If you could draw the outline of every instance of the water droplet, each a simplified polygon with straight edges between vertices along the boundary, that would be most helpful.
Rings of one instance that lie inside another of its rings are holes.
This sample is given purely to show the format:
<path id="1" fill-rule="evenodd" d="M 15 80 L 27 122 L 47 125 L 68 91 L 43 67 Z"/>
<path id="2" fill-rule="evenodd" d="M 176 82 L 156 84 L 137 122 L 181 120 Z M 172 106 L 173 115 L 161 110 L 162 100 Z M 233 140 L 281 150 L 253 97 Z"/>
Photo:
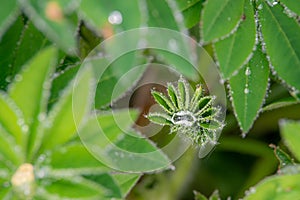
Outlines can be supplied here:
<path id="1" fill-rule="evenodd" d="M 118 11 L 115 11 L 111 12 L 108 18 L 109 23 L 110 23 L 114 25 L 116 24 L 117 25 L 122 23 L 123 19 L 122 14 Z"/>
<path id="2" fill-rule="evenodd" d="M 256 189 L 254 187 L 250 187 L 249 191 L 251 194 L 256 192 Z"/>
<path id="3" fill-rule="evenodd" d="M 249 67 L 247 67 L 245 73 L 246 76 L 249 76 L 251 73 L 251 71 Z"/>
<path id="4" fill-rule="evenodd" d="M 171 165 L 170 168 L 170 170 L 175 171 L 176 167 L 173 165 Z"/>
<path id="5" fill-rule="evenodd" d="M 23 119 L 18 119 L 17 124 L 19 125 L 23 125 L 25 123 Z"/>
<path id="6" fill-rule="evenodd" d="M 15 76 L 15 81 L 19 82 L 23 79 L 22 75 L 18 74 Z"/>
<path id="7" fill-rule="evenodd" d="M 180 23 L 183 22 L 184 19 L 183 18 L 182 14 L 179 12 L 178 11 L 175 15 L 175 17 L 176 21 Z"/>
<path id="8" fill-rule="evenodd" d="M 261 3 L 260 6 L 259 4 L 257 8 L 260 10 L 264 9 L 263 8 L 263 5 Z"/>
<path id="9" fill-rule="evenodd" d="M 272 4 L 273 6 L 278 4 L 277 0 L 276 2 L 275 0 Z"/>
<path id="10" fill-rule="evenodd" d="M 38 120 L 41 122 L 45 120 L 46 118 L 46 114 L 44 113 L 40 113 L 38 116 Z"/>
<path id="11" fill-rule="evenodd" d="M 247 137 L 246 136 L 246 133 L 242 133 L 241 136 L 243 138 Z"/>
<path id="12" fill-rule="evenodd" d="M 22 128 L 22 131 L 26 133 L 27 131 L 28 133 L 29 127 L 26 125 L 22 125 L 21 130 Z"/>
<path id="13" fill-rule="evenodd" d="M 43 84 L 43 89 L 48 90 L 51 88 L 51 82 L 48 82 L 48 81 Z"/>
<path id="14" fill-rule="evenodd" d="M 180 125 L 182 125 L 188 127 L 192 126 L 196 121 L 196 117 L 191 112 L 187 111 L 180 111 L 178 112 L 173 115 L 171 120 L 173 124 Z"/>
<path id="15" fill-rule="evenodd" d="M 11 76 L 7 76 L 5 80 L 8 84 L 9 83 L 12 81 L 12 77 Z"/>
<path id="16" fill-rule="evenodd" d="M 244 91 L 245 94 L 248 94 L 249 93 L 249 89 L 247 88 L 245 88 Z"/>

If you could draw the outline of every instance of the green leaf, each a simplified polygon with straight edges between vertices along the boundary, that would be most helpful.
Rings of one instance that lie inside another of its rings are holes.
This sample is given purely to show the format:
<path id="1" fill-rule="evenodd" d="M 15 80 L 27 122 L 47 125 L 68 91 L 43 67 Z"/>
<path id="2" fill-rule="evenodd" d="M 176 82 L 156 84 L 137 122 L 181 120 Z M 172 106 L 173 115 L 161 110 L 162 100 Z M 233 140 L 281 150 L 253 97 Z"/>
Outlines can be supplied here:
<path id="1" fill-rule="evenodd" d="M 228 35 L 234 31 L 234 29 L 238 24 L 242 17 L 244 5 L 244 0 L 234 0 L 236 1 L 229 0 L 225 0 L 220 2 L 219 0 L 208 0 L 204 7 L 202 17 L 202 40 L 205 42 L 210 42 L 219 39 Z"/>
<path id="2" fill-rule="evenodd" d="M 53 70 L 56 58 L 56 50 L 52 47 L 39 52 L 39 53 L 24 66 L 22 72 L 18 75 L 19 77 L 11 86 L 9 89 L 9 94 L 16 103 L 23 113 L 26 124 L 31 125 L 37 117 L 40 112 L 44 111 L 47 98 L 48 89 L 46 88 L 49 83 L 50 74 Z"/>
<path id="3" fill-rule="evenodd" d="M 0 104 L 2 115 L 0 115 L 0 126 L 4 128 L 10 135 L 14 137 L 14 140 L 17 145 L 22 146 L 23 146 L 24 140 L 23 134 L 24 134 L 22 131 L 21 126 L 20 122 L 24 121 L 23 116 L 22 118 L 21 112 L 12 100 L 5 94 L 1 92 L 0 93 Z"/>
<path id="4" fill-rule="evenodd" d="M 175 108 L 171 101 L 163 94 L 156 91 L 151 91 L 151 93 L 155 100 L 166 112 L 171 113 L 175 110 Z"/>
<path id="5" fill-rule="evenodd" d="M 8 83 L 12 81 L 15 75 L 20 71 L 23 64 L 24 64 L 38 52 L 43 47 L 47 44 L 45 37 L 36 29 L 30 21 L 26 21 L 22 16 L 20 16 L 4 35 L 0 43 L 0 54 L 3 58 L 0 61 L 1 70 L 0 79 L 1 88 L 5 89 Z"/>
<path id="6" fill-rule="evenodd" d="M 263 112 L 281 108 L 294 105 L 300 103 L 300 101 L 295 99 L 296 98 L 291 97 L 289 98 L 282 99 L 278 101 L 277 101 L 265 106 L 262 110 Z"/>
<path id="7" fill-rule="evenodd" d="M 209 199 L 210 200 L 219 200 L 220 198 L 218 190 L 215 190 L 211 195 Z"/>
<path id="8" fill-rule="evenodd" d="M 17 166 L 22 163 L 23 159 L 23 154 L 18 147 L 15 142 L 13 138 L 0 126 L 0 157 L 3 157 L 6 161 L 10 163 L 10 165 L 12 164 L 15 166 Z"/>
<path id="9" fill-rule="evenodd" d="M 56 1 L 50 1 L 28 0 L 19 0 L 19 4 L 20 3 L 24 11 L 27 15 L 33 22 L 37 28 L 43 32 L 50 40 L 54 42 L 65 51 L 68 53 L 75 54 L 76 46 L 76 40 L 74 35 L 76 31 L 76 25 L 72 22 L 70 17 L 65 15 L 66 14 L 60 4 Z"/>
<path id="10" fill-rule="evenodd" d="M 80 75 L 76 76 L 76 79 L 70 83 L 68 87 L 64 90 L 63 94 L 50 112 L 48 119 L 51 125 L 46 131 L 42 146 L 43 150 L 50 149 L 63 144 L 67 142 L 71 139 L 76 136 L 77 131 L 80 127 L 83 120 L 86 116 L 90 109 L 91 103 L 91 88 L 92 78 L 93 78 L 91 69 L 85 69 Z"/>
<path id="11" fill-rule="evenodd" d="M 16 104 L 21 110 L 24 117 L 24 122 L 23 127 L 28 126 L 24 132 L 28 131 L 27 138 L 25 141 L 27 143 L 27 147 L 26 152 L 27 150 L 29 158 L 34 147 L 36 138 L 39 131 L 40 118 L 45 114 L 47 106 L 47 102 L 48 98 L 50 82 L 49 78 L 50 74 L 54 69 L 54 65 L 56 61 L 56 49 L 52 47 L 45 49 L 41 51 L 24 66 L 22 71 L 16 76 L 16 80 L 14 81 L 9 89 L 9 94 Z"/>
<path id="12" fill-rule="evenodd" d="M 270 145 L 270 147 L 274 149 L 274 153 L 277 158 L 279 162 L 279 169 L 281 169 L 286 166 L 290 165 L 294 165 L 295 164 L 294 162 L 289 155 L 285 152 L 279 147 L 274 145 Z"/>
<path id="13" fill-rule="evenodd" d="M 1 4 L 0 19 L 0 40 L 3 34 L 6 30 L 13 22 L 17 16 L 18 13 L 17 0 L 11 0 L 9 1 L 1 0 Z"/>
<path id="14" fill-rule="evenodd" d="M 142 22 L 139 1 L 137 0 L 133 0 L 129 2 L 127 1 L 116 1 L 104 0 L 100 1 L 94 0 L 87 1 L 81 1 L 80 8 L 80 15 L 87 23 L 92 25 L 93 29 L 98 32 L 101 32 L 105 39 L 111 36 L 116 32 L 119 32 L 135 28 L 139 28 Z"/>
<path id="15" fill-rule="evenodd" d="M 79 69 L 80 69 L 80 65 L 75 65 L 77 66 L 71 66 L 67 69 L 62 72 L 57 72 L 62 74 L 53 79 L 51 89 L 51 95 L 49 99 L 49 103 L 48 108 L 50 108 L 51 109 L 54 104 L 59 100 L 61 93 L 70 83 L 76 75 Z"/>
<path id="16" fill-rule="evenodd" d="M 280 0 L 280 3 L 284 4 L 288 9 L 295 13 L 299 16 L 300 16 L 300 9 L 299 4 L 300 6 L 300 1 L 298 0 Z"/>
<path id="17" fill-rule="evenodd" d="M 285 81 L 289 85 L 296 88 L 298 90 L 300 90 L 300 78 L 299 80 L 300 72 L 300 41 L 299 37 L 300 33 L 300 27 L 298 23 L 294 19 L 289 17 L 283 13 L 283 8 L 278 4 L 272 7 L 271 7 L 266 3 L 263 2 L 259 5 L 262 5 L 262 9 L 259 10 L 259 21 L 261 25 L 262 36 L 265 43 L 266 52 L 270 57 L 270 61 L 279 77 Z"/>
<path id="18" fill-rule="evenodd" d="M 141 176 L 141 174 L 130 174 L 116 173 L 111 175 L 119 187 L 120 189 L 122 198 L 125 198 L 130 191 L 135 185 Z"/>
<path id="19" fill-rule="evenodd" d="M 112 113 L 100 114 L 97 118 L 93 118 L 89 120 L 79 133 L 81 139 L 85 145 L 97 159 L 109 167 L 123 171 L 131 172 L 152 171 L 167 168 L 170 164 L 168 158 L 153 144 L 145 138 L 141 138 L 129 131 L 130 127 L 134 122 L 131 116 L 133 111 L 125 111 L 115 111 Z M 130 135 L 135 135 L 135 137 L 125 137 L 125 134 Z M 123 144 L 134 144 L 134 146 L 128 146 Z"/>
<path id="20" fill-rule="evenodd" d="M 162 113 L 149 113 L 147 116 L 147 117 L 151 122 L 161 125 L 172 125 L 173 123 L 172 124 L 170 116 L 161 114 Z"/>
<path id="21" fill-rule="evenodd" d="M 268 64 L 265 56 L 258 47 L 254 54 L 252 58 L 247 65 L 242 68 L 237 75 L 233 76 L 229 81 L 230 86 L 231 90 L 232 102 L 236 116 L 241 128 L 244 133 L 248 132 L 259 113 L 260 109 L 262 105 L 267 92 L 269 71 Z"/>
<path id="22" fill-rule="evenodd" d="M 70 199 L 74 200 L 78 199 L 100 199 L 104 197 L 106 191 L 101 187 L 91 182 L 79 177 L 73 177 L 72 180 L 67 180 L 63 179 L 59 180 L 54 180 L 49 184 L 44 186 L 44 188 L 51 197 L 52 194 L 52 198 L 65 199 Z"/>
<path id="23" fill-rule="evenodd" d="M 300 122 L 294 121 L 293 121 L 284 120 L 280 121 L 280 130 L 283 140 L 289 149 L 299 161 L 300 159 Z"/>
<path id="24" fill-rule="evenodd" d="M 292 175 L 288 175 L 272 176 L 263 180 L 254 187 L 250 189 L 248 193 L 250 193 L 243 199 L 248 200 L 267 200 L 271 199 L 274 200 L 291 199 L 295 199 L 299 198 L 300 194 L 300 183 L 299 185 L 300 174 L 296 174 Z"/>
<path id="25" fill-rule="evenodd" d="M 223 76 L 223 78 L 227 79 L 231 77 L 233 73 L 238 71 L 248 59 L 252 52 L 255 45 L 256 35 L 256 26 L 254 17 L 254 13 L 251 1 L 245 1 L 244 10 L 244 17 L 237 30 L 233 34 L 226 38 L 215 43 L 214 45 L 217 58 L 219 62 L 220 69 Z"/>
<path id="26" fill-rule="evenodd" d="M 79 173 L 92 174 L 96 173 L 103 172 L 110 170 L 88 152 L 88 150 L 81 144 L 71 144 L 58 149 L 54 150 L 49 157 L 50 163 L 49 163 L 53 170 L 57 172 L 59 171 L 68 173 L 68 171 L 75 175 L 78 175 Z"/>
<path id="27" fill-rule="evenodd" d="M 107 42 L 110 46 L 108 51 L 112 50 L 113 55 L 118 55 L 117 58 L 110 64 L 106 65 L 102 64 L 100 70 L 105 70 L 99 79 L 95 98 L 96 108 L 100 108 L 107 105 L 112 102 L 122 97 L 126 91 L 130 90 L 134 85 L 142 76 L 146 68 L 146 65 L 142 65 L 147 62 L 144 58 L 140 59 L 137 57 L 141 52 L 137 51 L 129 52 L 124 55 L 121 55 L 125 53 L 121 51 L 119 55 L 118 54 L 118 50 L 123 48 L 119 46 L 128 46 L 124 41 L 120 41 L 121 38 L 116 38 L 121 43 L 111 40 Z M 136 43 L 137 39 L 133 37 L 132 43 Z M 94 67 L 100 68 L 99 66 L 95 65 Z M 105 66 L 109 66 L 106 69 Z M 140 67 L 134 67 L 138 65 Z M 130 40 L 128 39 L 126 43 Z M 127 52 L 127 50 L 124 51 Z"/>
<path id="28" fill-rule="evenodd" d="M 176 87 L 175 89 L 174 85 L 170 84 L 168 84 L 167 91 L 170 99 L 173 105 L 176 109 L 176 111 L 179 107 L 178 108 L 178 103 L 177 94 L 178 96 L 177 92 Z"/>
<path id="29" fill-rule="evenodd" d="M 189 1 L 183 0 L 176 0 L 179 9 L 183 15 L 184 19 L 185 25 L 187 28 L 190 28 L 196 25 L 200 20 L 201 11 L 203 6 L 202 7 L 203 0 L 193 0 Z"/>
<path id="30" fill-rule="evenodd" d="M 83 176 L 84 178 L 96 183 L 96 184 L 100 185 L 106 189 L 107 190 L 107 194 L 106 197 L 113 198 L 121 198 L 122 196 L 119 186 L 117 184 L 110 174 L 106 173 L 102 173 L 104 174 L 89 175 L 85 175 Z"/>
<path id="31" fill-rule="evenodd" d="M 209 200 L 205 197 L 207 196 L 205 196 L 199 192 L 195 191 L 194 192 L 194 197 L 195 195 L 194 200 Z"/>
<path id="32" fill-rule="evenodd" d="M 146 0 L 147 16 L 146 15 L 147 23 L 148 27 L 157 27 L 170 29 L 175 30 L 182 30 L 184 26 L 183 23 L 183 17 L 179 10 L 178 10 L 177 6 L 170 3 L 172 1 L 164 0 Z"/>
<path id="33" fill-rule="evenodd" d="M 189 89 L 187 83 L 186 84 L 185 80 L 181 79 L 178 82 L 178 93 L 179 97 L 178 95 L 179 102 L 178 100 L 179 105 L 179 109 L 187 109 L 189 106 L 190 100 Z"/>
<path id="34" fill-rule="evenodd" d="M 112 198 L 120 198 L 125 199 L 126 196 L 130 190 L 135 184 L 141 175 L 139 174 L 130 174 L 119 172 L 109 174 L 107 173 L 96 175 L 84 175 L 84 179 L 85 178 L 98 184 L 106 188 L 104 189 L 108 190 L 107 194 L 107 197 Z"/>
<path id="35" fill-rule="evenodd" d="M 10 187 L 6 187 L 8 188 L 1 188 L 0 193 L 0 198 L 4 200 L 10 199 L 8 198 L 11 196 L 11 192 L 12 192 Z"/>

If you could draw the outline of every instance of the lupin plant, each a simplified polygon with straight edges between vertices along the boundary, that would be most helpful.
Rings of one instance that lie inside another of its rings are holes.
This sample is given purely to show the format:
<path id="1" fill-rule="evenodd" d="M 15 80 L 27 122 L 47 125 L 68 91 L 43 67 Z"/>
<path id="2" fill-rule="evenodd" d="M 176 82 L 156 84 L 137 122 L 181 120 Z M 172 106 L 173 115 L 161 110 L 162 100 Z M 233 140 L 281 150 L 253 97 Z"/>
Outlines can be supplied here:
<path id="1" fill-rule="evenodd" d="M 203 87 L 198 85 L 191 99 L 191 97 L 189 88 L 190 86 L 181 76 L 177 84 L 177 88 L 172 84 L 168 82 L 167 90 L 168 96 L 165 95 L 154 90 L 151 91 L 152 95 L 157 103 L 164 109 L 164 113 L 157 113 L 159 112 L 150 113 L 146 116 L 150 121 L 156 124 L 170 126 L 170 133 L 178 133 L 185 138 L 191 141 L 191 143 L 200 148 L 205 146 L 209 143 L 213 144 L 217 144 L 217 133 L 223 126 L 222 122 L 218 118 L 221 109 L 213 105 L 215 98 L 214 96 L 204 95 Z"/>

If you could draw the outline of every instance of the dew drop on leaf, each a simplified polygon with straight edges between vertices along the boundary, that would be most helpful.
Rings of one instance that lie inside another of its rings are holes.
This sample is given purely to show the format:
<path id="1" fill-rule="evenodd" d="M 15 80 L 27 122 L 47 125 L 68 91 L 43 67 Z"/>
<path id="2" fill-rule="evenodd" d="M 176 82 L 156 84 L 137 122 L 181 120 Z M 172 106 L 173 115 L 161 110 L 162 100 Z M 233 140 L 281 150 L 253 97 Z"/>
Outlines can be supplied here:
<path id="1" fill-rule="evenodd" d="M 251 72 L 250 68 L 247 67 L 246 72 L 245 70 L 245 75 L 248 76 L 252 73 Z"/>
<path id="2" fill-rule="evenodd" d="M 249 93 L 249 89 L 247 88 L 245 88 L 244 91 L 245 94 L 248 94 Z"/>
<path id="3" fill-rule="evenodd" d="M 26 125 L 22 125 L 21 130 L 22 128 L 22 131 L 26 133 L 27 131 L 28 133 L 29 127 Z"/>
<path id="4" fill-rule="evenodd" d="M 18 74 L 15 76 L 15 81 L 19 82 L 23 79 L 22 75 Z"/>
<path id="5" fill-rule="evenodd" d="M 118 11 L 114 11 L 112 12 L 111 12 L 108 18 L 109 23 L 113 24 L 114 25 L 118 25 L 122 23 L 123 19 L 122 14 Z"/>

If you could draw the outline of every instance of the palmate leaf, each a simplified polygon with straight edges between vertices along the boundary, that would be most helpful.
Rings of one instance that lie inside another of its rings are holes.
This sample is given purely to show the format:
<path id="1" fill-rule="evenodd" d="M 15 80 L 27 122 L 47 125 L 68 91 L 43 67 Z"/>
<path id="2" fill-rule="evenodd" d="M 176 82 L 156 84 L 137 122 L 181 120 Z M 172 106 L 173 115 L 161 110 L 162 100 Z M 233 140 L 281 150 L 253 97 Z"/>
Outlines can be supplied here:
<path id="1" fill-rule="evenodd" d="M 299 37 L 300 33 L 300 27 L 296 20 L 287 16 L 287 15 L 283 13 L 283 7 L 278 4 L 271 7 L 266 3 L 260 0 L 262 9 L 259 10 L 259 23 L 261 24 L 261 28 L 263 39 L 265 43 L 266 52 L 270 56 L 270 60 L 275 72 L 279 75 L 278 76 L 290 86 L 296 88 L 294 89 L 300 90 L 300 41 Z"/>
<path id="2" fill-rule="evenodd" d="M 202 15 L 202 40 L 207 43 L 221 38 L 226 36 L 230 34 L 238 24 L 241 19 L 243 11 L 244 5 L 244 0 L 237 0 L 233 1 L 229 0 L 220 1 L 216 0 L 208 0 L 204 7 Z"/>
<path id="3" fill-rule="evenodd" d="M 237 30 L 233 34 L 226 38 L 215 43 L 214 45 L 217 58 L 219 62 L 220 68 L 223 78 L 227 79 L 231 77 L 233 73 L 238 71 L 247 60 L 252 52 L 255 45 L 256 37 L 256 26 L 254 16 L 253 6 L 251 1 L 246 0 L 244 7 L 244 17 Z"/>
<path id="4" fill-rule="evenodd" d="M 258 47 L 252 58 L 247 65 L 242 68 L 237 75 L 232 77 L 229 81 L 230 87 L 231 92 L 232 102 L 236 116 L 241 128 L 244 133 L 248 132 L 259 113 L 260 109 L 262 105 L 267 92 L 269 71 L 268 62 L 266 59 L 266 57 Z"/>

